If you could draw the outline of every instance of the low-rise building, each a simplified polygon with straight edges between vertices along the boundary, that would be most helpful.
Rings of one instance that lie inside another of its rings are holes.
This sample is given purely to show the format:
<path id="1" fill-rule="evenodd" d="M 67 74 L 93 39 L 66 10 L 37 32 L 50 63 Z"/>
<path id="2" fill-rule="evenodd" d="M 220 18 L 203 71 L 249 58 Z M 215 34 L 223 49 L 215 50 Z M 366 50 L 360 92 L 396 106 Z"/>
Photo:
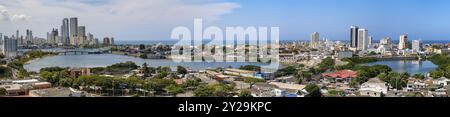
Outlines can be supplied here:
<path id="1" fill-rule="evenodd" d="M 226 74 L 239 76 L 246 77 L 255 77 L 255 74 L 258 72 L 254 71 L 244 70 L 239 69 L 235 69 L 227 68 L 229 69 L 225 69 L 224 73 Z"/>
<path id="2" fill-rule="evenodd" d="M 70 70 L 69 68 L 69 73 L 71 77 L 76 78 L 80 77 L 81 76 L 87 75 L 91 75 L 90 69 L 88 68 L 71 68 Z"/>
<path id="3" fill-rule="evenodd" d="M 447 86 L 450 81 L 450 79 L 444 78 L 446 77 L 440 77 L 442 78 L 435 79 L 433 80 L 433 84 L 443 86 Z"/>
<path id="4" fill-rule="evenodd" d="M 387 83 L 377 78 L 371 78 L 373 79 L 368 79 L 370 80 L 362 84 L 360 90 L 359 88 L 360 94 L 360 95 L 364 96 L 377 97 L 381 97 L 386 94 L 387 94 L 389 88 Z"/>
<path id="5" fill-rule="evenodd" d="M 40 82 L 32 84 L 33 89 L 42 89 L 51 88 L 52 84 L 51 86 L 51 83 L 47 82 Z"/>
<path id="6" fill-rule="evenodd" d="M 27 91 L 25 87 L 22 86 L 24 85 L 18 84 L 11 84 L 9 85 L 1 85 L 0 88 L 4 88 L 6 91 L 8 95 L 8 96 L 12 96 L 25 95 L 27 94 Z"/>
<path id="7" fill-rule="evenodd" d="M 331 73 L 326 73 L 322 74 L 322 78 L 323 77 L 327 80 L 328 80 L 333 83 L 340 82 L 344 83 L 348 83 L 352 81 L 352 79 L 356 78 L 358 74 L 358 72 L 350 70 L 342 70 L 340 71 L 339 71 Z"/>

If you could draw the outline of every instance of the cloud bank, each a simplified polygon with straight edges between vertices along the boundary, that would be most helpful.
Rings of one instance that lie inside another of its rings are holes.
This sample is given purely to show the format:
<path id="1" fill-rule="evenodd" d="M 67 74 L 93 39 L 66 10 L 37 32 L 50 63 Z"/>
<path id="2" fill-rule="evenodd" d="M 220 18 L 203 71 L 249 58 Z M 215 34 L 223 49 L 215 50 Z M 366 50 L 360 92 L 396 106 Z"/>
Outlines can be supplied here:
<path id="1" fill-rule="evenodd" d="M 220 0 L 132 0 L 9 0 L 5 1 L 0 1 L 0 26 L 0 32 L 7 33 L 11 33 L 18 29 L 22 30 L 31 29 L 39 36 L 44 37 L 46 32 L 50 31 L 53 28 L 58 28 L 61 24 L 63 18 L 68 17 L 79 17 L 79 25 L 85 25 L 88 31 L 100 38 L 104 36 L 113 36 L 120 40 L 140 40 L 144 39 L 151 40 L 169 39 L 172 28 L 182 25 L 192 25 L 194 18 L 203 18 L 206 23 L 212 23 L 215 21 L 220 20 L 222 16 L 233 12 L 233 10 L 241 6 L 238 4 Z"/>

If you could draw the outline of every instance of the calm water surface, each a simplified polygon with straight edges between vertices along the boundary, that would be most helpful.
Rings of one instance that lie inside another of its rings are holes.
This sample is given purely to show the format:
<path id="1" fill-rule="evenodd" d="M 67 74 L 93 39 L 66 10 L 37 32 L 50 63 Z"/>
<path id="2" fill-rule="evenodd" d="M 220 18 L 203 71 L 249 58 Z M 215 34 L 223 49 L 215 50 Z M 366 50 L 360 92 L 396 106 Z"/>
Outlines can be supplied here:
<path id="1" fill-rule="evenodd" d="M 392 68 L 394 71 L 399 72 L 407 72 L 410 74 L 416 74 L 418 73 L 425 74 L 432 70 L 436 69 L 438 66 L 434 64 L 430 61 L 426 61 L 408 60 L 393 60 L 389 61 L 379 61 L 366 64 L 364 65 L 368 65 L 370 66 L 379 64 L 380 65 L 386 65 Z"/>
<path id="2" fill-rule="evenodd" d="M 231 66 L 235 68 L 245 65 L 266 65 L 262 63 L 246 63 L 236 62 L 232 63 L 228 62 L 216 62 L 212 63 L 204 62 L 186 62 L 178 63 L 168 59 L 143 59 L 139 58 L 120 55 L 104 54 L 100 54 L 98 55 L 64 55 L 52 56 L 39 59 L 32 61 L 23 67 L 28 71 L 38 71 L 42 68 L 51 67 L 90 67 L 88 68 L 97 67 L 105 67 L 113 64 L 118 63 L 129 61 L 135 62 L 139 66 L 146 62 L 149 66 L 153 67 L 162 66 L 168 66 L 173 68 L 171 69 L 175 69 L 178 65 L 186 67 L 190 69 L 197 70 L 204 70 L 204 69 L 221 67 L 225 68 Z"/>

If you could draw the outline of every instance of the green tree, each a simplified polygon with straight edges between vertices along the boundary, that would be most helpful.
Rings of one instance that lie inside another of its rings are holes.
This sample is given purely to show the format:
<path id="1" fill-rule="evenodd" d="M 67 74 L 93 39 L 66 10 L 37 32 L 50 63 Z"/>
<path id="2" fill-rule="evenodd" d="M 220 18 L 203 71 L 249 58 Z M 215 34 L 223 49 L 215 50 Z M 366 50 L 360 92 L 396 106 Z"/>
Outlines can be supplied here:
<path id="1" fill-rule="evenodd" d="M 319 86 L 315 84 L 308 84 L 305 88 L 305 89 L 309 94 L 308 93 L 307 97 L 322 97 L 321 90 Z"/>
<path id="2" fill-rule="evenodd" d="M 430 77 L 434 78 L 432 79 L 437 79 L 443 77 L 445 73 L 439 70 L 433 70 L 428 73 L 430 73 Z"/>
<path id="3" fill-rule="evenodd" d="M 417 79 L 421 79 L 421 80 L 425 79 L 425 76 L 422 74 L 414 74 L 413 77 Z"/>
<path id="4" fill-rule="evenodd" d="M 239 93 L 238 97 L 253 97 L 251 94 L 251 92 L 247 90 L 243 90 Z"/>
<path id="5" fill-rule="evenodd" d="M 68 87 L 72 87 L 73 79 L 71 78 L 62 78 L 64 79 L 60 79 L 59 82 L 59 86 Z"/>
<path id="6" fill-rule="evenodd" d="M 143 44 L 140 44 L 139 46 L 139 50 L 145 50 L 146 48 L 147 47 Z"/>
<path id="7" fill-rule="evenodd" d="M 171 85 L 170 85 L 166 87 L 165 88 L 165 89 L 170 95 L 175 96 L 180 93 L 183 93 L 184 91 L 185 90 L 181 87 L 173 84 Z"/>
<path id="8" fill-rule="evenodd" d="M 3 78 L 8 78 L 12 76 L 12 72 L 11 68 L 0 66 L 0 79 Z"/>
<path id="9" fill-rule="evenodd" d="M 233 96 L 234 87 L 221 83 L 218 84 L 215 84 L 211 85 L 201 86 L 197 89 L 194 92 L 194 96 L 199 97 L 228 97 Z"/>
<path id="10" fill-rule="evenodd" d="M 312 73 L 311 73 L 307 71 L 303 71 L 301 70 L 297 72 L 295 76 L 296 76 L 298 82 L 300 85 L 303 81 L 307 81 L 308 82 L 312 80 Z"/>
<path id="11" fill-rule="evenodd" d="M 6 89 L 4 88 L 0 88 L 0 97 L 3 96 L 9 95 L 8 94 L 8 93 Z"/>
<path id="12" fill-rule="evenodd" d="M 286 76 L 295 74 L 297 70 L 298 69 L 294 66 L 288 66 L 288 67 L 277 70 L 274 74 L 276 77 Z"/>
<path id="13" fill-rule="evenodd" d="M 244 78 L 244 82 L 251 84 L 250 85 L 250 90 L 253 86 L 254 85 L 257 83 L 261 82 L 265 82 L 265 80 L 256 78 Z"/>
<path id="14" fill-rule="evenodd" d="M 188 73 L 188 71 L 185 67 L 181 66 L 177 66 L 177 73 L 180 74 L 184 75 Z"/>
<path id="15" fill-rule="evenodd" d="M 327 96 L 332 97 L 339 97 L 344 95 L 344 91 L 338 90 L 329 90 Z"/>
<path id="16" fill-rule="evenodd" d="M 141 53 L 140 55 L 139 53 L 139 58 L 145 59 L 149 59 L 148 58 L 147 54 L 143 53 Z"/>
<path id="17" fill-rule="evenodd" d="M 378 54 L 374 51 L 372 51 L 367 54 L 369 55 L 376 55 Z"/>
<path id="18" fill-rule="evenodd" d="M 238 69 L 253 71 L 261 71 L 261 67 L 260 66 L 250 65 L 244 65 L 246 66 L 242 66 Z"/>
<path id="19" fill-rule="evenodd" d="M 322 70 L 326 70 L 333 69 L 335 65 L 335 60 L 329 57 L 322 60 L 322 61 L 319 65 L 319 69 Z"/>
<path id="20" fill-rule="evenodd" d="M 149 68 L 146 62 L 142 65 L 142 68 L 145 76 L 149 76 L 151 73 Z"/>
<path id="21" fill-rule="evenodd" d="M 387 77 L 388 77 L 388 81 L 387 82 L 394 88 L 400 90 L 407 85 L 407 79 L 405 78 L 405 74 L 400 74 L 395 72 L 391 72 Z"/>
<path id="22" fill-rule="evenodd" d="M 183 88 L 194 88 L 200 85 L 201 80 L 199 78 L 198 80 L 196 79 L 192 80 L 186 80 L 182 85 Z"/>

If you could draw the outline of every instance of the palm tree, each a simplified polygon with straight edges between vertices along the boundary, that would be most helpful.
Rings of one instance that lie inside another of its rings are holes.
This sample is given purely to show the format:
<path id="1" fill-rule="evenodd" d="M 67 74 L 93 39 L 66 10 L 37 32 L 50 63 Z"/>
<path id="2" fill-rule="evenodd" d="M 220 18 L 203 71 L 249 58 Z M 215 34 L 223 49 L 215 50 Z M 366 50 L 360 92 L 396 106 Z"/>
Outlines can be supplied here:
<path id="1" fill-rule="evenodd" d="M 304 81 L 308 81 L 307 82 L 311 81 L 312 75 L 313 74 L 308 71 L 304 71 L 300 70 L 301 71 L 298 71 L 296 75 L 295 75 L 298 80 L 298 83 L 301 84 L 303 80 Z"/>

